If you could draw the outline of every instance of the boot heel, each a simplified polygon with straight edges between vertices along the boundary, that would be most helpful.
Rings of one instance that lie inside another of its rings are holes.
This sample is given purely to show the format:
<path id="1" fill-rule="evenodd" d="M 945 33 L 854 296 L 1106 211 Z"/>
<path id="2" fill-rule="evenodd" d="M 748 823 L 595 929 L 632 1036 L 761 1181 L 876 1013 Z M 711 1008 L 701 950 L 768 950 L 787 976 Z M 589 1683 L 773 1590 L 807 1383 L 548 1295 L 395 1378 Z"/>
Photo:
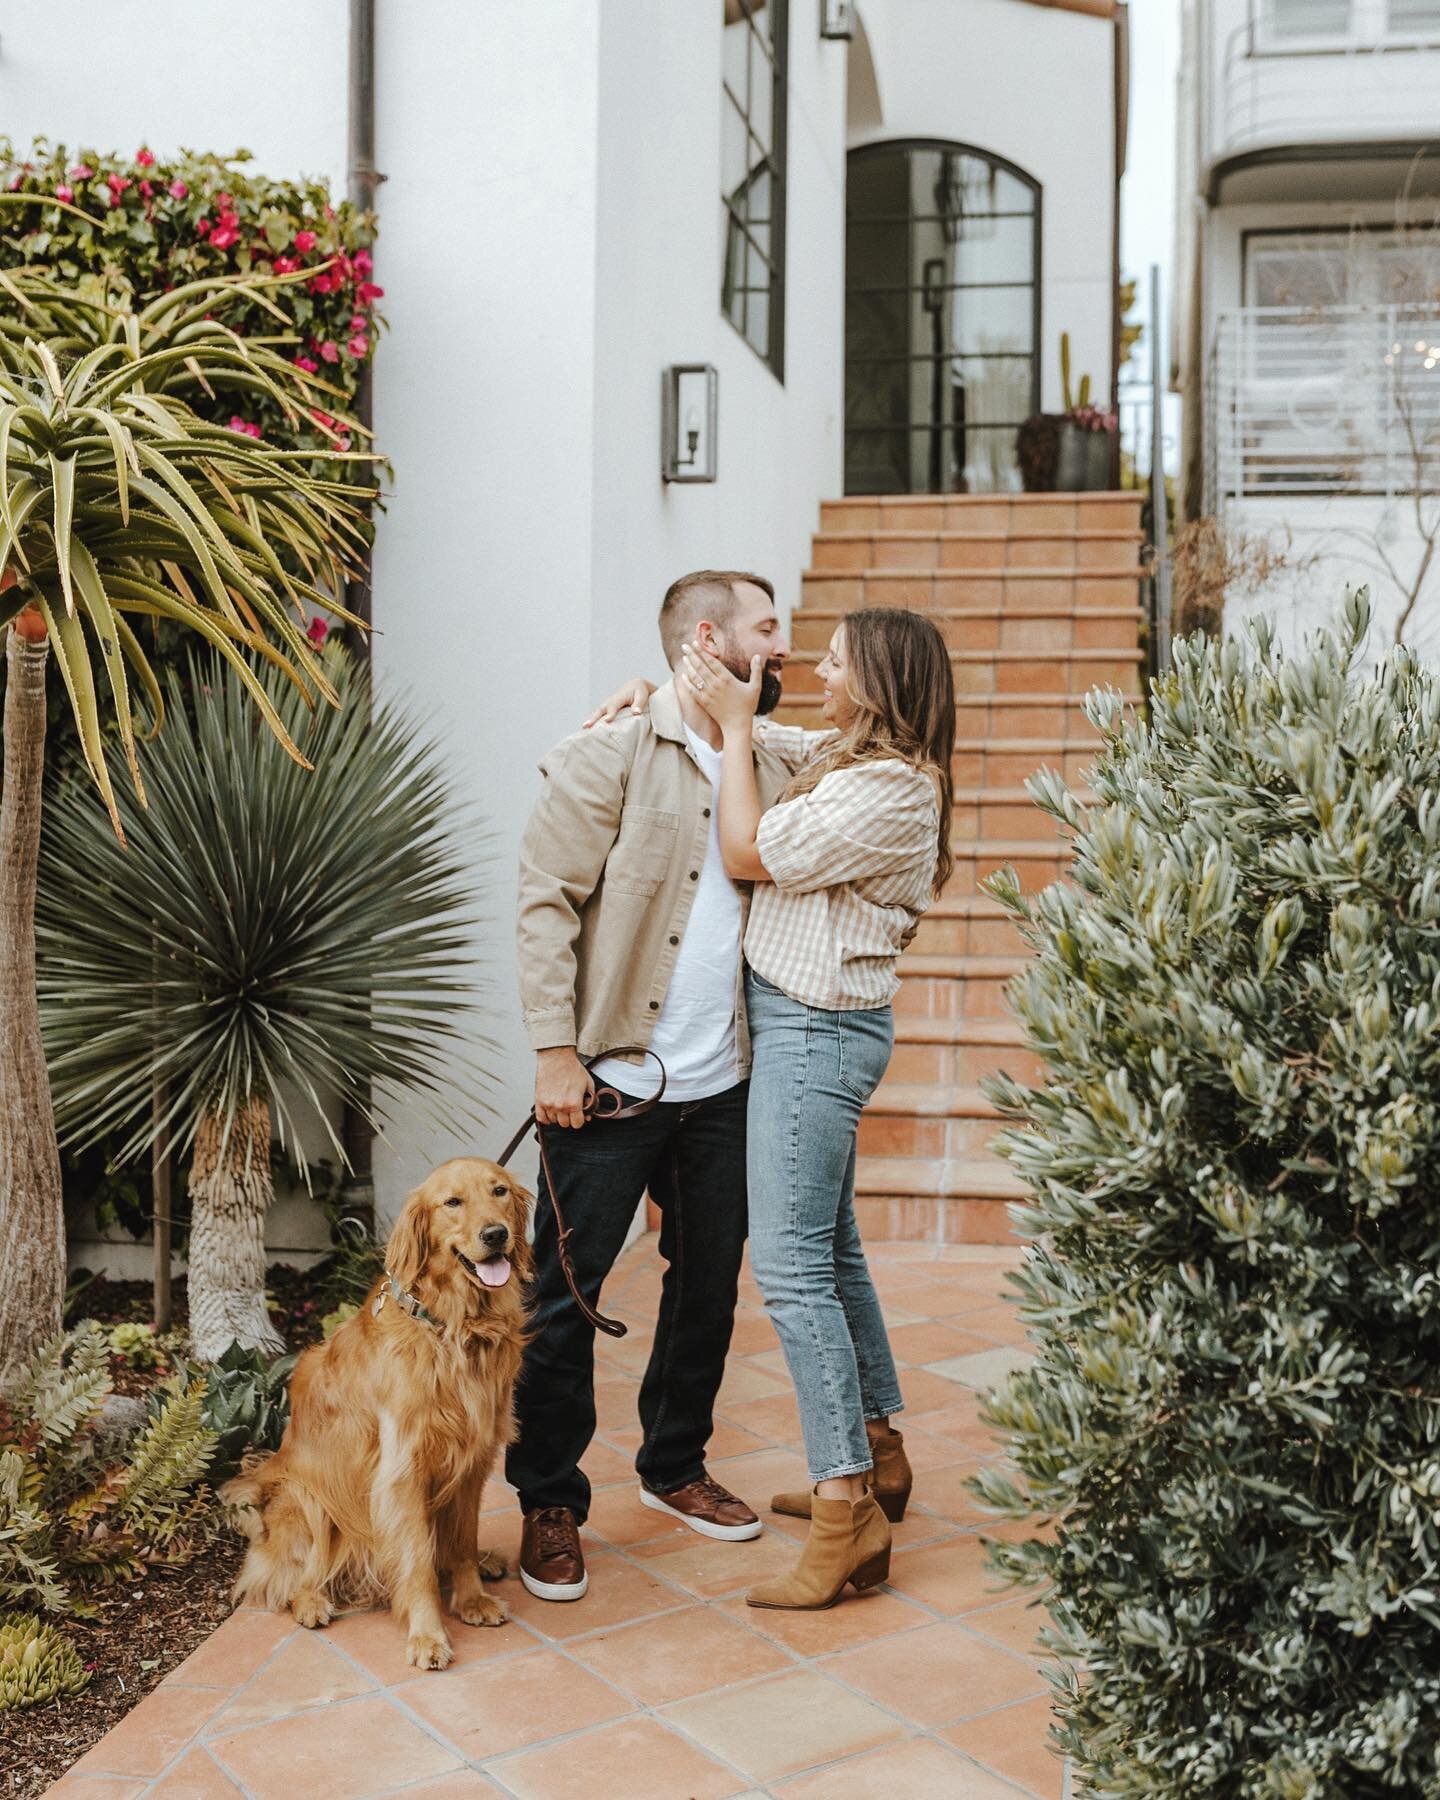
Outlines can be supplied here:
<path id="1" fill-rule="evenodd" d="M 875 1495 L 877 1502 L 888 1521 L 895 1523 L 903 1522 L 909 1498 L 909 1489 L 902 1492 Z"/>
<path id="2" fill-rule="evenodd" d="M 885 1582 L 888 1577 L 891 1548 L 887 1547 L 868 1558 L 854 1570 L 848 1580 L 858 1593 Z"/>

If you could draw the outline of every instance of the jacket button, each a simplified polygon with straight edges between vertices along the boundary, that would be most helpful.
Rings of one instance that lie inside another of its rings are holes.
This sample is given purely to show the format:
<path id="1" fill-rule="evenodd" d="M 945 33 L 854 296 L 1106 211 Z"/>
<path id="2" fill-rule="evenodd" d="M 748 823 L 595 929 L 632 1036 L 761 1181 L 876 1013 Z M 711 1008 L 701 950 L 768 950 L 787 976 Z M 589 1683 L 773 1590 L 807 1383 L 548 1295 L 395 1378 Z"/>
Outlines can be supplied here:
<path id="1" fill-rule="evenodd" d="M 693 881 L 698 880 L 698 871 L 693 870 L 689 872 L 689 878 Z"/>
<path id="2" fill-rule="evenodd" d="M 659 1011 L 659 1002 L 655 1000 L 651 1000 L 649 1003 L 649 1009 L 653 1011 Z"/>
<path id="3" fill-rule="evenodd" d="M 680 940 L 679 936 L 672 934 L 669 938 L 669 944 L 672 946 L 676 946 L 679 944 Z"/>
<path id="4" fill-rule="evenodd" d="M 707 807 L 702 810 L 702 816 L 707 819 L 711 817 L 711 809 Z"/>

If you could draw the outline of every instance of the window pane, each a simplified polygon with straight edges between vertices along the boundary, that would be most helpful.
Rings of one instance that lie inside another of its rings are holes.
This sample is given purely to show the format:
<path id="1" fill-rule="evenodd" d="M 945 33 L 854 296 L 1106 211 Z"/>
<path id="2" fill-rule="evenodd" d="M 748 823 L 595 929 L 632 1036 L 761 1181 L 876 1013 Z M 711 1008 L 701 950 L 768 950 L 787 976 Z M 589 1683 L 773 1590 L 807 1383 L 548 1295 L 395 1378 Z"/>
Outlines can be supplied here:
<path id="1" fill-rule="evenodd" d="M 1261 19 L 1271 35 L 1278 38 L 1297 38 L 1344 35 L 1348 34 L 1351 21 L 1351 0 L 1266 0 Z"/>
<path id="2" fill-rule="evenodd" d="M 740 23 L 726 26 L 723 33 L 723 84 L 736 104 L 743 110 L 747 104 L 747 47 L 750 34 L 742 19 Z"/>
<path id="3" fill-rule="evenodd" d="M 749 167 L 747 137 L 743 118 L 727 96 L 722 98 L 722 193 L 733 202 L 740 203 Z"/>
<path id="4" fill-rule="evenodd" d="M 1412 35 L 1440 33 L 1440 0 L 1390 0 L 1389 11 L 1389 29 L 1394 32 Z"/>
<path id="5" fill-rule="evenodd" d="M 773 143 L 773 105 L 774 71 L 768 53 L 757 38 L 751 33 L 749 48 L 750 81 L 749 94 L 749 115 L 750 129 L 767 154 Z"/>

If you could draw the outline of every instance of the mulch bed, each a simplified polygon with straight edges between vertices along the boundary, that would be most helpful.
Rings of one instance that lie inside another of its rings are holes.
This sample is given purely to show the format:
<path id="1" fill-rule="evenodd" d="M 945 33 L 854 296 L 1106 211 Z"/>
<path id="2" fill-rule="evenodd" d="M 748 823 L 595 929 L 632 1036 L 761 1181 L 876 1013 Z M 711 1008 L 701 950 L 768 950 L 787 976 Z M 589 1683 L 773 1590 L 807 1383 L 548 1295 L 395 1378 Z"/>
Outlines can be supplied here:
<path id="1" fill-rule="evenodd" d="M 229 1596 L 245 1546 L 237 1534 L 225 1528 L 186 1567 L 151 1569 L 141 1582 L 103 1595 L 101 1619 L 58 1621 L 94 1670 L 89 1686 L 79 1695 L 0 1715 L 0 1800 L 31 1800 L 43 1794 L 85 1751 L 95 1744 L 231 1613 Z M 322 1296 L 316 1273 L 276 1264 L 266 1272 L 271 1316 L 289 1349 L 298 1349 L 322 1337 L 321 1318 L 334 1302 Z M 68 1311 L 67 1325 L 89 1317 L 104 1325 L 153 1319 L 151 1285 L 145 1280 L 121 1281 L 100 1277 L 86 1284 Z M 136 1369 L 112 1358 L 114 1391 L 141 1396 L 170 1372 Z M 173 1325 L 182 1329 L 189 1320 L 184 1276 L 174 1282 Z"/>
<path id="2" fill-rule="evenodd" d="M 230 1613 L 229 1591 L 237 1574 L 244 1543 L 227 1531 L 187 1567 L 149 1570 L 141 1583 L 107 1596 L 103 1618 L 93 1622 L 67 1620 L 62 1623 L 86 1662 L 96 1665 L 89 1685 L 83 1694 L 0 1715 L 0 1795 L 6 1800 L 35 1800 L 215 1629 Z"/>

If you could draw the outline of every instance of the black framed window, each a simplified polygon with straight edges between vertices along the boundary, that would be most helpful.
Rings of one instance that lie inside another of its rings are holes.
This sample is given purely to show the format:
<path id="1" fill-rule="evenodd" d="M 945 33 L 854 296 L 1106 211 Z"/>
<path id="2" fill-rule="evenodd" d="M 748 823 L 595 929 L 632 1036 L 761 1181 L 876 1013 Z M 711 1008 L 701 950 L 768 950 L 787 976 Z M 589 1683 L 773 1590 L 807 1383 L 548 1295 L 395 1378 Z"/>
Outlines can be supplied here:
<path id="1" fill-rule="evenodd" d="M 786 127 L 788 0 L 723 0 L 722 183 L 724 246 L 722 305 L 724 315 L 783 380 Z"/>
<path id="2" fill-rule="evenodd" d="M 1039 408 L 1041 201 L 1039 183 L 1012 164 L 973 147 L 936 141 L 905 141 L 866 146 L 849 153 L 847 182 L 845 463 L 847 493 L 1004 492 L 1021 487 L 1015 448 L 1017 427 Z"/>

